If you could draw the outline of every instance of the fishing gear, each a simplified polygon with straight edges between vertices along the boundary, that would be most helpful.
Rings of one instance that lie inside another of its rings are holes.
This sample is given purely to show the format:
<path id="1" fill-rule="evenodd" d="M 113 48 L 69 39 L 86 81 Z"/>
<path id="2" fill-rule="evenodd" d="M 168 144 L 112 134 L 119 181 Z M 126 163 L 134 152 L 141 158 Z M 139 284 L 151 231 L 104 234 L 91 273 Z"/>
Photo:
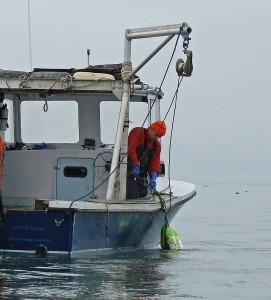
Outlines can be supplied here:
<path id="1" fill-rule="evenodd" d="M 154 188 L 152 190 L 154 196 L 157 196 L 160 201 L 161 206 L 161 210 L 163 211 L 165 216 L 164 223 L 164 224 L 161 229 L 160 245 L 163 250 L 181 250 L 183 249 L 183 245 L 181 241 L 180 237 L 178 233 L 174 228 L 169 225 L 166 203 L 159 192 Z"/>

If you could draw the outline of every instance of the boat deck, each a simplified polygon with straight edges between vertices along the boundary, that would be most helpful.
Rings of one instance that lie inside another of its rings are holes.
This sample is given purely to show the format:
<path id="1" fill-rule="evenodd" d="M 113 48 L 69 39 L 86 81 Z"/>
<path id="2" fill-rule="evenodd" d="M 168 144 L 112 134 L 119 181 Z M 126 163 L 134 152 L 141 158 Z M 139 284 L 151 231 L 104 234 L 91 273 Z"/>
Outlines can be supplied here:
<path id="1" fill-rule="evenodd" d="M 150 195 L 144 198 L 127 200 L 120 201 L 119 200 L 93 199 L 86 199 L 77 201 L 49 199 L 36 199 L 34 202 L 34 206 L 14 206 L 6 208 L 6 211 L 11 210 L 21 211 L 38 210 L 65 210 L 93 212 L 102 212 L 106 211 L 117 212 L 126 212 L 131 211 L 135 212 L 157 211 L 161 209 L 161 201 L 156 195 Z M 192 198 L 196 193 L 194 184 L 178 181 L 173 181 L 171 190 L 174 196 L 170 197 L 170 191 L 168 187 L 160 189 L 160 194 L 164 201 L 167 208 L 183 204 Z M 163 186 L 166 182 L 164 178 L 160 178 L 160 186 Z"/>

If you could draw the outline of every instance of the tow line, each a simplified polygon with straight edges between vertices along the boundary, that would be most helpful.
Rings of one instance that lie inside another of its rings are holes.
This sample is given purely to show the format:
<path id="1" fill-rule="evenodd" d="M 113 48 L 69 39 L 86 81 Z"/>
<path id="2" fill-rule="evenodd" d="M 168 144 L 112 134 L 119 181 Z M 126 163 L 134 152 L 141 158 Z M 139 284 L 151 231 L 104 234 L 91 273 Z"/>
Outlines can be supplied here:
<path id="1" fill-rule="evenodd" d="M 165 201 L 162 197 L 160 193 L 154 188 L 152 189 L 153 195 L 157 196 L 159 200 L 161 205 L 161 209 L 164 213 L 165 218 L 164 220 L 164 224 L 161 229 L 161 232 L 160 245 L 163 250 L 182 250 L 183 246 L 182 242 L 178 233 L 174 228 L 169 225 L 167 213 L 167 209 Z"/>

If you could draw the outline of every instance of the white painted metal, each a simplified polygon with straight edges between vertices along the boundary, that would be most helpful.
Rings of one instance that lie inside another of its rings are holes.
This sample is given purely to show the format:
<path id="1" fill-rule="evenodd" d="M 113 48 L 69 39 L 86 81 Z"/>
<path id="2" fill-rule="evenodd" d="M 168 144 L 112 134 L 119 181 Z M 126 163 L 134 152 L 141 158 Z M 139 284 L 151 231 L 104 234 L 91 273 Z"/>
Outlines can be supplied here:
<path id="1" fill-rule="evenodd" d="M 131 71 L 131 41 L 125 37 L 124 44 L 124 53 L 123 74 L 123 89 L 122 100 L 119 117 L 116 137 L 113 155 L 110 172 L 111 174 L 110 179 L 109 177 L 106 199 L 113 200 L 116 191 L 117 185 L 116 187 L 117 182 L 116 181 L 119 158 L 121 150 L 120 149 L 122 143 L 122 153 L 126 153 L 128 148 L 127 145 L 128 128 L 124 125 L 127 120 L 127 115 L 129 112 L 130 88 L 130 83 L 128 79 L 128 76 Z M 126 198 L 126 187 L 127 161 L 127 157 L 125 157 L 122 162 L 121 166 L 120 177 L 120 187 L 119 199 L 121 200 Z M 127 74 L 124 73 L 125 71 Z M 129 114 L 128 119 L 129 121 Z"/>
<path id="2" fill-rule="evenodd" d="M 123 94 L 120 111 L 120 118 L 118 124 L 117 132 L 114 149 L 110 172 L 111 174 L 108 184 L 107 194 L 106 198 L 109 200 L 112 200 L 117 187 L 116 184 L 116 180 L 118 168 L 120 151 L 121 144 L 124 127 L 125 120 L 127 109 L 130 94 L 129 96 L 130 87 L 129 82 L 125 82 L 123 86 Z M 125 179 L 125 185 L 126 183 L 126 178 L 125 176 L 123 181 L 122 179 L 122 183 Z M 122 172 L 122 176 L 123 176 L 127 175 Z M 121 194 L 123 195 L 123 191 Z"/>
<path id="3" fill-rule="evenodd" d="M 126 35 L 127 39 L 135 39 L 153 37 L 170 35 L 174 35 L 180 32 L 181 29 L 181 35 L 184 37 L 188 35 L 192 31 L 188 24 L 184 22 L 185 23 L 179 24 L 168 25 L 162 26 L 149 27 L 143 28 L 131 29 L 127 29 L 126 31 Z"/>
<path id="4" fill-rule="evenodd" d="M 74 81 L 68 80 L 63 75 L 63 80 L 60 78 L 59 80 L 53 79 L 39 79 L 37 78 L 33 79 L 29 78 L 29 79 L 23 82 L 20 77 L 10 77 L 12 78 L 2 76 L 0 79 L 0 89 L 4 91 L 10 92 L 11 90 L 20 92 L 24 93 L 24 90 L 44 90 L 42 91 L 51 90 L 57 90 L 70 92 L 75 91 L 88 91 L 111 92 L 115 87 L 120 87 L 122 83 L 119 81 L 108 80 L 100 81 L 90 81 L 87 84 L 85 80 L 78 80 Z"/>

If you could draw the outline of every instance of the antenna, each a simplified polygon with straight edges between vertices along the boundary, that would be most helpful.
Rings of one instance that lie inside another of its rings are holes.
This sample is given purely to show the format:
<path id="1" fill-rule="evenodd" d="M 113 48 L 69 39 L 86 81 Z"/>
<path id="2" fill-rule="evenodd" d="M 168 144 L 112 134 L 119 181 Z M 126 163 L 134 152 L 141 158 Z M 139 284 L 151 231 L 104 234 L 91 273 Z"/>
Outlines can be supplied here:
<path id="1" fill-rule="evenodd" d="M 87 49 L 87 66 L 89 66 L 89 59 L 90 53 L 90 49 Z"/>
<path id="2" fill-rule="evenodd" d="M 30 67 L 30 71 L 32 71 L 32 52 L 31 37 L 31 29 L 30 14 L 30 0 L 28 0 L 28 21 L 29 37 L 29 57 Z"/>

